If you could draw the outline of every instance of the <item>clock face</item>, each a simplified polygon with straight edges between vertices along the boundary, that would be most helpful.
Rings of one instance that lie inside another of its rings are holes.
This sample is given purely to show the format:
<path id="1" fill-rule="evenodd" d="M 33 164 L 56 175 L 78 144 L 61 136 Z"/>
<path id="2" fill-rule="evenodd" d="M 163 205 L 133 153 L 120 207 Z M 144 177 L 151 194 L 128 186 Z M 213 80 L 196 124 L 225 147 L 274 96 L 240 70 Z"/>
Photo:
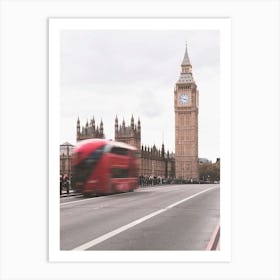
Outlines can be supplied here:
<path id="1" fill-rule="evenodd" d="M 181 105 L 185 105 L 189 103 L 190 98 L 189 98 L 188 94 L 184 93 L 182 93 L 179 97 L 179 102 Z"/>

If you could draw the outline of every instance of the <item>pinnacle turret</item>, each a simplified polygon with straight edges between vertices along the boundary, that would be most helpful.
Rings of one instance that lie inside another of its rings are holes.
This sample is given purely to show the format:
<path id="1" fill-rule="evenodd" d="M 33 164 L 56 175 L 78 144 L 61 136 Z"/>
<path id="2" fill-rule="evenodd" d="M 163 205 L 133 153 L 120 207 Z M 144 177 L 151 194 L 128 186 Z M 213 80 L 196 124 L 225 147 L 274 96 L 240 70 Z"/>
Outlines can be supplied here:
<path id="1" fill-rule="evenodd" d="M 80 129 L 80 124 L 79 115 L 78 117 L 77 124 L 76 134 L 76 138 L 77 140 L 80 136 L 80 132 L 81 134 Z"/>
<path id="2" fill-rule="evenodd" d="M 116 114 L 115 123 L 115 135 L 117 133 L 118 129 L 118 118 Z"/>
<path id="3" fill-rule="evenodd" d="M 103 135 L 103 122 L 101 118 L 100 129 L 100 134 Z"/>
<path id="4" fill-rule="evenodd" d="M 138 123 L 137 128 L 140 132 L 141 128 L 141 124 L 139 116 L 138 119 Z"/>
<path id="5" fill-rule="evenodd" d="M 186 45 L 185 52 L 183 60 L 181 64 L 181 66 L 184 66 L 191 65 L 188 54 L 187 45 L 186 43 Z"/>

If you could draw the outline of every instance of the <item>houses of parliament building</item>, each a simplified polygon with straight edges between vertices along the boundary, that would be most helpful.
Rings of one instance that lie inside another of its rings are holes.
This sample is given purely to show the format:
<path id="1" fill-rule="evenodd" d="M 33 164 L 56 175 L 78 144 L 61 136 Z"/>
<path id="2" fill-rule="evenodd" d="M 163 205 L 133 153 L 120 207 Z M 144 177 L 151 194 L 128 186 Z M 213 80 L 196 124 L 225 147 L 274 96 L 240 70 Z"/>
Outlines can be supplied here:
<path id="1" fill-rule="evenodd" d="M 196 180 L 199 178 L 198 165 L 198 90 L 192 74 L 192 66 L 190 62 L 186 45 L 185 54 L 181 66 L 179 78 L 174 87 L 174 101 L 175 123 L 175 154 L 165 150 L 164 143 L 160 149 L 155 146 L 149 147 L 141 143 L 141 123 L 139 117 L 136 123 L 132 114 L 132 116 L 129 124 L 126 124 L 124 120 L 120 124 L 117 115 L 115 119 L 115 141 L 123 142 L 137 147 L 137 155 L 139 158 L 139 176 L 153 176 L 165 178 L 175 178 L 187 180 L 191 179 Z M 88 123 L 81 127 L 80 121 L 78 117 L 77 124 L 77 128 L 76 137 L 77 141 L 95 138 L 105 138 L 104 129 L 102 119 L 99 126 L 95 124 L 94 118 Z"/>

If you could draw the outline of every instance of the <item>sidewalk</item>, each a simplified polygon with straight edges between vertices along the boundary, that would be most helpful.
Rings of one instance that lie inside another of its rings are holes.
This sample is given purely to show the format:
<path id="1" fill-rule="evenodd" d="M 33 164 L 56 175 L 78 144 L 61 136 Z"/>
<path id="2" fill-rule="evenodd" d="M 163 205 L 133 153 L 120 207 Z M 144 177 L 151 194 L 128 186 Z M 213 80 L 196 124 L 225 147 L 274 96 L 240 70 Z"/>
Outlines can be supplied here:
<path id="1" fill-rule="evenodd" d="M 218 223 L 214 231 L 210 240 L 206 249 L 207 250 L 212 250 L 217 251 L 215 250 L 220 250 L 220 223 Z"/>
<path id="2" fill-rule="evenodd" d="M 72 190 L 69 190 L 69 194 L 68 195 L 66 190 L 63 190 L 61 195 L 59 196 L 62 197 L 72 196 L 79 195 L 77 193 Z"/>

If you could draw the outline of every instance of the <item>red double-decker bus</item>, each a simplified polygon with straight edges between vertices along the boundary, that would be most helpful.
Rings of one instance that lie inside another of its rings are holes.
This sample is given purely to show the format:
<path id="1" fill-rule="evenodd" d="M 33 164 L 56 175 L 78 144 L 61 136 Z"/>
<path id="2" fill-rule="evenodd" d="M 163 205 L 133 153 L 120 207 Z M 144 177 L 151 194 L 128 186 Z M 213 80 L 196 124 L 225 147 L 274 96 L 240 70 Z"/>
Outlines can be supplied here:
<path id="1" fill-rule="evenodd" d="M 132 191 L 138 187 L 138 163 L 136 155 L 136 148 L 128 144 L 102 139 L 82 140 L 73 151 L 72 174 L 72 179 L 73 189 L 85 195 L 96 194 L 106 194 Z"/>

